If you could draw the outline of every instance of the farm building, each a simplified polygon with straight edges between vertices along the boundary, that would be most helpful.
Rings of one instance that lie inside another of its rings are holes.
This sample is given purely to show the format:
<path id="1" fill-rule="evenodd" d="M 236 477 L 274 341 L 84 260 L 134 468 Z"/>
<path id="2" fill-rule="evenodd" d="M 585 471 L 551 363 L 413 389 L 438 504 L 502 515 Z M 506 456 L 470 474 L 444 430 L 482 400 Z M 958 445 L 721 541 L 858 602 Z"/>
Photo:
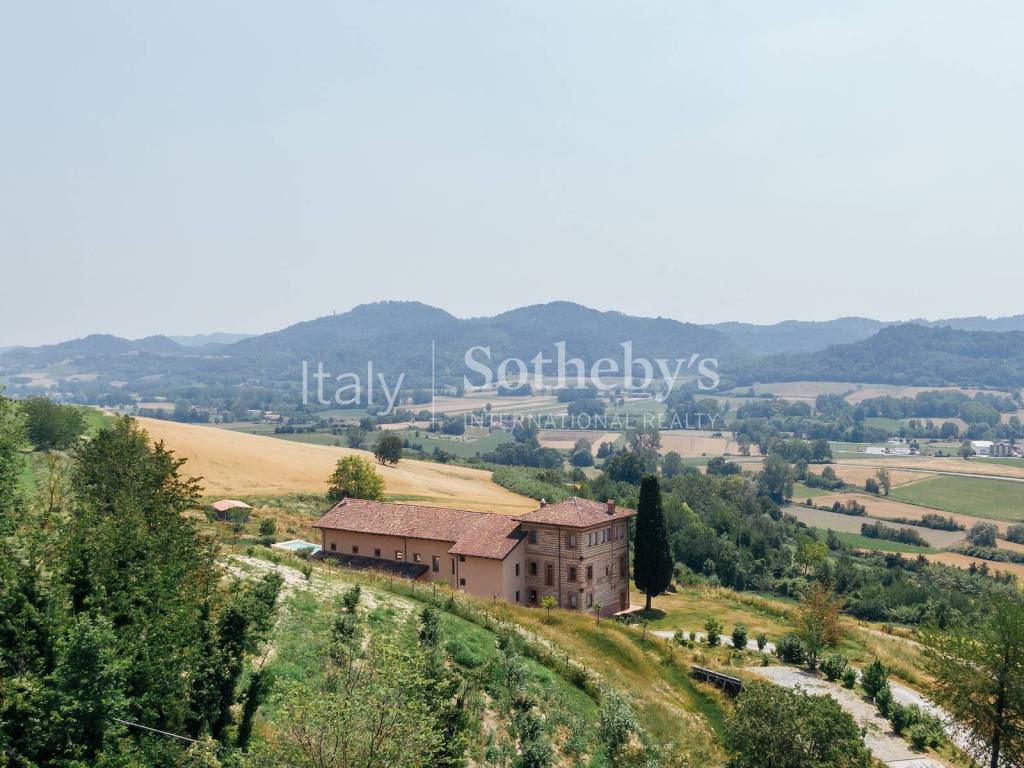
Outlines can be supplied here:
<path id="1" fill-rule="evenodd" d="M 538 605 L 549 595 L 560 608 L 589 611 L 599 606 L 604 616 L 629 608 L 629 553 L 628 520 L 636 511 L 574 497 L 558 504 L 541 503 L 537 509 L 517 518 L 491 513 L 344 498 L 313 526 L 321 531 L 321 551 L 314 557 L 337 560 L 352 567 L 377 569 L 416 579 L 446 582 L 451 588 L 479 596 L 527 605 Z"/>
<path id="2" fill-rule="evenodd" d="M 976 455 L 981 456 L 988 456 L 992 455 L 993 441 L 985 440 L 972 440 L 970 444 Z"/>

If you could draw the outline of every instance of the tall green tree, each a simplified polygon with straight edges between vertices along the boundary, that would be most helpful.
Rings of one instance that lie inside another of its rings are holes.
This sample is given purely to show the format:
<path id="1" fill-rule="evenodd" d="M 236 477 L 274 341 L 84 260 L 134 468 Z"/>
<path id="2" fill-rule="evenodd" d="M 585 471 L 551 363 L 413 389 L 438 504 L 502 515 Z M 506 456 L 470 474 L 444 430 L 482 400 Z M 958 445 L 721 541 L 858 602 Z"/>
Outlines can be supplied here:
<path id="1" fill-rule="evenodd" d="M 641 480 L 636 522 L 636 529 L 634 549 L 633 573 L 636 586 L 646 594 L 646 611 L 651 609 L 653 596 L 662 594 L 671 583 L 674 566 L 658 480 L 655 475 L 646 475 Z"/>
<path id="2" fill-rule="evenodd" d="M 757 477 L 758 488 L 761 492 L 777 503 L 782 503 L 793 496 L 794 475 L 792 467 L 780 456 L 776 454 L 770 454 L 764 459 L 762 472 Z"/>
<path id="3" fill-rule="evenodd" d="M 45 397 L 34 397 L 26 400 L 21 404 L 26 417 L 28 438 L 38 450 L 65 449 L 71 448 L 86 431 L 86 421 L 80 408 L 58 404 Z"/>
<path id="4" fill-rule="evenodd" d="M 949 632 L 932 627 L 922 633 L 927 666 L 936 681 L 931 688 L 933 698 L 974 736 L 973 756 L 993 767 L 1024 765 L 1024 602 L 1016 595 L 993 598 L 990 613 L 983 620 L 955 625 Z"/>
<path id="5" fill-rule="evenodd" d="M 338 461 L 335 470 L 328 480 L 329 488 L 327 496 L 330 501 L 335 503 L 346 497 L 359 499 L 380 500 L 384 498 L 384 481 L 377 473 L 372 463 L 361 457 L 353 455 L 344 457 Z"/>
<path id="6" fill-rule="evenodd" d="M 389 464 L 396 465 L 400 460 L 402 455 L 403 445 L 402 439 L 397 435 L 390 433 L 385 433 L 379 439 L 374 450 L 374 455 L 381 464 Z"/>
<path id="7" fill-rule="evenodd" d="M 806 768 L 810 766 L 834 768 L 868 768 L 872 763 L 859 728 L 851 716 L 832 698 L 791 691 L 766 682 L 754 682 L 747 686 L 737 700 L 735 709 L 727 724 L 724 741 L 732 757 L 729 765 L 733 768 Z"/>

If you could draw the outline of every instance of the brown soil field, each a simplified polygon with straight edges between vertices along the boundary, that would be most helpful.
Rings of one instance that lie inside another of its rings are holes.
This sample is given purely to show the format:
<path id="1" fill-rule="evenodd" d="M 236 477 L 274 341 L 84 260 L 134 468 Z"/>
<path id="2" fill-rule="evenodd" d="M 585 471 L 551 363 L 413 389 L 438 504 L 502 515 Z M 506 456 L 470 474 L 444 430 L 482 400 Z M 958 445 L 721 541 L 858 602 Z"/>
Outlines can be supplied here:
<path id="1" fill-rule="evenodd" d="M 161 440 L 180 457 L 188 460 L 183 469 L 186 474 L 202 477 L 204 493 L 213 496 L 277 495 L 306 492 L 325 493 L 327 480 L 339 458 L 348 455 L 358 455 L 373 461 L 372 454 L 366 451 L 296 442 L 208 427 L 141 418 L 139 422 L 154 440 Z M 511 492 L 495 484 L 488 471 L 403 459 L 398 465 L 385 467 L 374 462 L 389 495 L 433 506 L 451 506 L 464 509 L 514 514 L 536 509 L 536 501 Z"/>
<path id="2" fill-rule="evenodd" d="M 836 500 L 845 503 L 852 499 L 864 505 L 870 517 L 892 520 L 899 518 L 912 519 L 920 519 L 927 514 L 940 514 L 946 517 L 951 517 L 968 530 L 977 522 L 992 522 L 1004 533 L 1009 523 L 931 509 L 889 499 L 876 497 L 866 494 L 839 493 L 815 497 L 811 501 L 817 506 L 831 506 Z"/>

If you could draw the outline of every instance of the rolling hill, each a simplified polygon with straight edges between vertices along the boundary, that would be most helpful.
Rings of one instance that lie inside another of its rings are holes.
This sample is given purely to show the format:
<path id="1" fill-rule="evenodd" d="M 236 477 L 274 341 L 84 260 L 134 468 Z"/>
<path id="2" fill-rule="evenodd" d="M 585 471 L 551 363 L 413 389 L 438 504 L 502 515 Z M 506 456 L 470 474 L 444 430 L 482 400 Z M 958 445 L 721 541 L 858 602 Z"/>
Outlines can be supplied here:
<path id="1" fill-rule="evenodd" d="M 737 386 L 774 381 L 865 381 L 913 386 L 984 386 L 1014 388 L 1024 386 L 1024 332 L 1016 331 L 1001 333 L 957 330 L 949 327 L 929 327 L 909 323 L 885 328 L 867 339 L 849 344 L 834 345 L 822 351 L 800 354 L 778 354 L 744 362 L 724 372 L 723 379 Z"/>

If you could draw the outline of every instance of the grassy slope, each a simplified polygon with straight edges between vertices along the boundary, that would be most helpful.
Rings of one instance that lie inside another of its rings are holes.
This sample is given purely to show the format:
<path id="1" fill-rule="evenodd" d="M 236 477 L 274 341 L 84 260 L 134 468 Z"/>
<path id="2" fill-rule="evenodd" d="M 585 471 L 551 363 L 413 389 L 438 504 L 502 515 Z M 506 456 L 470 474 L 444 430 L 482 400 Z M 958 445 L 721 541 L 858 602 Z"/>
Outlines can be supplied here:
<path id="1" fill-rule="evenodd" d="M 890 496 L 897 500 L 941 510 L 1007 521 L 1024 521 L 1024 483 L 952 476 L 940 476 L 893 489 Z"/>
<path id="2" fill-rule="evenodd" d="M 937 552 L 934 548 L 915 545 L 864 536 L 856 533 L 833 531 L 840 541 L 851 547 L 861 549 L 885 552 L 918 553 L 924 554 Z M 827 534 L 827 529 L 817 528 L 818 533 L 823 537 Z"/>

